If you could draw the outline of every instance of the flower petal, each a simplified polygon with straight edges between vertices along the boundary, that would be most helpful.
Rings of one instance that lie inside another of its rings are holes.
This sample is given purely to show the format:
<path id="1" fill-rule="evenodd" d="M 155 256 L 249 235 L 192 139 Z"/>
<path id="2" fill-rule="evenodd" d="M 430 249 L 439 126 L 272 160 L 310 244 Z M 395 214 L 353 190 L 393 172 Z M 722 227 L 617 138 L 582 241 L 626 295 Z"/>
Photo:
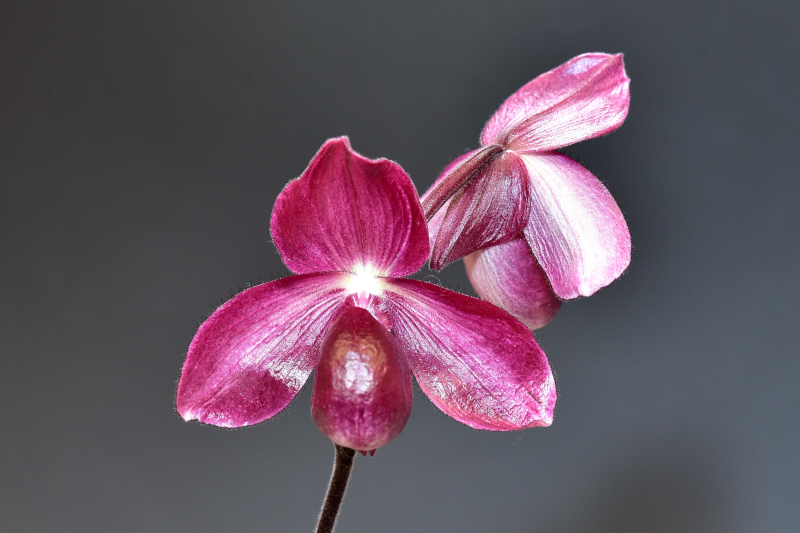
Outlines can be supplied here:
<path id="1" fill-rule="evenodd" d="M 431 268 L 439 270 L 449 263 L 477 250 L 507 241 L 519 234 L 528 221 L 529 203 L 529 181 L 525 165 L 517 154 L 510 152 L 502 152 L 479 170 L 476 177 L 451 198 L 447 212 L 442 221 L 432 250 L 430 262 Z"/>
<path id="2" fill-rule="evenodd" d="M 456 293 L 428 283 L 405 279 L 386 279 L 386 298 L 394 318 L 393 332 L 405 350 L 411 368 L 423 392 L 446 414 L 474 428 L 493 430 L 512 430 L 551 424 L 556 398 L 555 382 L 546 357 L 528 329 L 506 312 L 484 301 Z"/>
<path id="3" fill-rule="evenodd" d="M 523 233 L 535 256 L 546 273 L 556 294 L 563 299 L 590 295 L 619 277 L 630 263 L 631 245 L 630 234 L 622 213 L 611 195 L 601 182 L 582 166 L 563 154 L 553 152 L 543 154 L 523 156 L 531 181 L 531 207 L 529 224 Z"/>
<path id="4" fill-rule="evenodd" d="M 200 327 L 190 345 L 179 383 L 177 395 L 177 410 L 186 421 L 193 419 L 218 426 L 235 427 L 258 423 L 278 413 L 291 401 L 303 385 L 319 359 L 321 339 L 329 324 L 344 305 L 344 274 L 310 274 L 288 277 L 247 289 L 220 307 Z"/>
<path id="5" fill-rule="evenodd" d="M 549 323 L 558 311 L 562 303 L 555 294 L 544 272 L 524 239 L 518 238 L 505 243 L 478 251 L 464 257 L 467 274 L 474 289 L 480 297 L 504 309 L 521 321 L 531 329 L 537 329 Z"/>
<path id="6" fill-rule="evenodd" d="M 312 398 L 312 416 L 320 430 L 336 444 L 362 451 L 376 450 L 400 434 L 411 413 L 413 388 L 410 370 L 403 351 L 392 334 L 366 309 L 359 307 L 348 307 L 338 317 L 331 326 L 322 345 L 322 356 L 316 369 Z"/>
<path id="7" fill-rule="evenodd" d="M 443 221 L 451 203 L 452 197 L 444 202 L 442 206 L 428 222 L 428 228 L 430 243 L 430 247 L 432 250 L 434 246 Z"/>
<path id="8" fill-rule="evenodd" d="M 443 209 L 445 203 L 449 200 L 460 190 L 470 183 L 491 160 L 502 152 L 503 148 L 499 146 L 488 146 L 471 151 L 458 157 L 445 168 L 431 187 L 421 196 L 421 202 L 428 222 L 439 212 Z"/>
<path id="9" fill-rule="evenodd" d="M 276 200 L 271 221 L 272 236 L 285 264 L 296 273 L 347 271 L 365 267 L 377 275 L 403 276 L 416 272 L 427 260 L 429 249 L 426 224 L 416 190 L 409 177 L 398 164 L 384 159 L 370 160 L 353 151 L 346 137 L 328 140 L 314 157 L 301 177 L 289 183 Z"/>
<path id="10" fill-rule="evenodd" d="M 508 149 L 523 153 L 547 151 L 609 133 L 621 125 L 627 114 L 629 106 L 629 79 L 626 74 L 621 54 L 614 55 L 591 53 L 578 56 L 558 67 L 537 77 L 508 98 L 486 124 L 481 136 L 481 145 L 501 144 Z"/>

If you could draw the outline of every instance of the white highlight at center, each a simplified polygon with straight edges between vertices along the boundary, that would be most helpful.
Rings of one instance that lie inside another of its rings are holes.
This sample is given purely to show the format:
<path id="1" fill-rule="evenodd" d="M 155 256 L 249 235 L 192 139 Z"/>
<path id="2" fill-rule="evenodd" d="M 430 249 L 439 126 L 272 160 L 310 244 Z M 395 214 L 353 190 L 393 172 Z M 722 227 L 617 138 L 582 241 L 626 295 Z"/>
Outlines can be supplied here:
<path id="1" fill-rule="evenodd" d="M 359 299 L 366 299 L 371 295 L 380 296 L 383 291 L 380 279 L 377 275 L 376 269 L 370 265 L 358 265 L 353 269 L 353 273 L 347 283 L 346 290 L 348 295 L 352 294 L 356 294 Z"/>

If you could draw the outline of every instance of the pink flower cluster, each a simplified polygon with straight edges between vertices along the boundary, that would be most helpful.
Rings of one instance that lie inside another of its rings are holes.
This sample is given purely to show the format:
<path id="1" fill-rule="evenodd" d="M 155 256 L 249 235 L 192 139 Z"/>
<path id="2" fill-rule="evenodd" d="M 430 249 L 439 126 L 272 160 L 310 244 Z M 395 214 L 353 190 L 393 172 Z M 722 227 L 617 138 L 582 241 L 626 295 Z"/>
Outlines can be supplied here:
<path id="1" fill-rule="evenodd" d="M 556 400 L 555 383 L 547 358 L 529 330 L 551 321 L 562 300 L 591 294 L 620 276 L 630 261 L 630 237 L 622 214 L 607 190 L 589 171 L 555 149 L 615 130 L 628 114 L 629 92 L 621 56 L 586 53 L 531 81 L 509 98 L 490 119 L 481 136 L 481 147 L 453 161 L 420 201 L 413 183 L 399 165 L 386 159 L 369 160 L 351 150 L 347 137 L 327 140 L 300 177 L 289 183 L 277 198 L 271 220 L 272 237 L 284 262 L 294 275 L 245 290 L 220 307 L 202 324 L 191 343 L 178 386 L 177 409 L 183 418 L 231 428 L 258 423 L 285 409 L 316 368 L 312 397 L 312 416 L 322 432 L 335 443 L 368 453 L 400 434 L 411 412 L 412 374 L 422 390 L 446 415 L 477 429 L 512 430 L 551 424 Z M 471 281 L 481 300 L 408 278 L 428 261 L 435 270 L 463 257 Z"/>

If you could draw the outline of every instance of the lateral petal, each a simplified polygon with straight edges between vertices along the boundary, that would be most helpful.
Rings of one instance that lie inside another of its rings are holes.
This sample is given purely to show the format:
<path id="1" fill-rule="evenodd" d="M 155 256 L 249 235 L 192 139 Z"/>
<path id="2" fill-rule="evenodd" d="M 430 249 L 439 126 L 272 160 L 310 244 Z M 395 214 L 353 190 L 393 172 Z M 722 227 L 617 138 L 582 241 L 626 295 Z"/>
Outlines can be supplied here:
<path id="1" fill-rule="evenodd" d="M 555 293 L 563 300 L 590 295 L 619 277 L 630 263 L 631 243 L 629 230 L 621 211 L 605 186 L 585 168 L 567 156 L 556 152 L 523 156 L 531 181 L 531 208 L 529 222 L 524 231 L 525 238 L 548 277 Z"/>
<path id="2" fill-rule="evenodd" d="M 537 77 L 509 97 L 489 120 L 481 135 L 481 145 L 501 144 L 508 149 L 523 153 L 548 151 L 609 133 L 621 125 L 627 115 L 630 100 L 629 89 L 629 79 L 625 72 L 622 54 L 613 55 L 597 53 L 579 55 L 558 67 Z"/>
<path id="3" fill-rule="evenodd" d="M 444 169 L 431 187 L 421 196 L 421 202 L 428 222 L 443 208 L 444 204 L 480 174 L 482 169 L 490 163 L 492 159 L 502 152 L 503 148 L 495 145 L 480 148 L 469 152 L 460 156 L 453 161 Z"/>
<path id="4" fill-rule="evenodd" d="M 534 256 L 527 242 L 522 237 L 475 252 L 464 257 L 467 274 L 474 289 L 480 297 L 507 311 L 531 329 L 537 329 L 549 323 L 558 311 L 562 303 L 554 293 L 545 273 Z"/>
<path id="5" fill-rule="evenodd" d="M 344 306 L 345 274 L 309 274 L 288 277 L 247 289 L 221 306 L 201 325 L 190 345 L 179 383 L 177 394 L 177 410 L 186 421 L 196 419 L 202 422 L 223 427 L 236 427 L 258 423 L 278 413 L 291 401 L 303 385 L 320 358 L 320 344 L 328 325 Z"/>
<path id="6" fill-rule="evenodd" d="M 442 221 L 432 250 L 430 262 L 431 268 L 439 270 L 450 263 L 480 249 L 505 242 L 519 234 L 527 223 L 529 210 L 529 181 L 525 165 L 517 154 L 503 151 L 481 169 L 476 177 L 454 196 Z"/>
<path id="7" fill-rule="evenodd" d="M 511 430 L 551 425 L 556 398 L 555 382 L 546 356 L 526 327 L 506 312 L 484 301 L 456 293 L 428 283 L 406 279 L 387 280 L 386 296 L 394 321 L 393 333 L 404 348 L 411 368 L 421 388 L 434 404 L 451 417 L 474 428 L 492 430 Z"/>
<path id="8" fill-rule="evenodd" d="M 272 237 L 285 264 L 295 273 L 346 271 L 364 268 L 377 275 L 403 276 L 416 272 L 428 259 L 429 249 L 425 220 L 415 187 L 408 176 L 399 165 L 386 159 L 370 160 L 353 151 L 346 136 L 329 140 L 323 145 L 300 177 L 289 183 L 277 198 L 271 220 Z"/>

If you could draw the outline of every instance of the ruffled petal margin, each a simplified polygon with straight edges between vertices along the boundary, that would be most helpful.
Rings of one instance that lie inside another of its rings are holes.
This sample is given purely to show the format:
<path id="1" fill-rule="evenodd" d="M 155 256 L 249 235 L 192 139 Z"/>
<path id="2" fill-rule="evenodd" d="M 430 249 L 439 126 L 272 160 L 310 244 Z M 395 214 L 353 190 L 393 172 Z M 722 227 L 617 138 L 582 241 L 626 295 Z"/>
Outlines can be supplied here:
<path id="1" fill-rule="evenodd" d="M 584 167 L 567 156 L 556 152 L 523 156 L 531 181 L 531 208 L 529 222 L 524 231 L 525 237 L 533 253 L 546 273 L 556 295 L 563 299 L 589 296 L 621 275 L 630 263 L 631 249 L 631 238 L 626 222 L 616 202 L 602 183 Z"/>
<path id="2" fill-rule="evenodd" d="M 481 135 L 481 144 L 485 146 L 497 144 L 520 153 L 530 153 L 547 151 L 606 134 L 619 127 L 627 116 L 630 101 L 629 86 L 630 81 L 625 72 L 622 54 L 612 55 L 600 53 L 591 53 L 578 56 L 558 67 L 537 77 L 509 97 L 487 123 Z"/>
<path id="3" fill-rule="evenodd" d="M 477 294 L 482 298 L 504 309 L 532 329 L 542 328 L 552 320 L 561 306 L 561 300 L 555 295 L 544 271 L 538 263 L 526 241 L 520 237 L 511 241 L 476 252 L 463 257 L 468 277 Z"/>
<path id="4" fill-rule="evenodd" d="M 490 162 L 478 170 L 474 178 L 451 198 L 447 212 L 442 221 L 431 253 L 430 264 L 432 269 L 439 270 L 448 264 L 477 250 L 508 241 L 521 232 L 528 221 L 529 205 L 529 181 L 526 168 L 519 155 L 509 152 L 504 152 L 492 158 Z"/>
<path id="5" fill-rule="evenodd" d="M 514 430 L 551 424 L 556 400 L 555 382 L 546 356 L 526 327 L 506 312 L 487 302 L 453 292 L 425 282 L 403 279 L 386 280 L 385 296 L 394 320 L 393 333 L 404 348 L 412 371 L 424 393 L 446 414 L 470 427 L 489 430 Z"/>
<path id="6" fill-rule="evenodd" d="M 399 165 L 386 159 L 370 160 L 353 151 L 346 136 L 329 140 L 322 146 L 300 178 L 289 183 L 277 198 L 271 220 L 271 230 L 274 242 L 288 268 L 297 273 L 352 271 L 367 267 L 371 274 L 385 276 L 404 276 L 416 272 L 427 260 L 429 253 L 426 223 L 415 187 L 408 176 Z"/>
<path id="7" fill-rule="evenodd" d="M 223 427 L 237 427 L 258 423 L 273 416 L 287 406 L 304 384 L 320 358 L 320 345 L 329 324 L 344 306 L 344 274 L 308 274 L 288 277 L 247 289 L 221 306 L 201 325 L 190 345 L 179 383 L 177 394 L 177 410 L 186 421 L 196 419 L 202 422 Z"/>

